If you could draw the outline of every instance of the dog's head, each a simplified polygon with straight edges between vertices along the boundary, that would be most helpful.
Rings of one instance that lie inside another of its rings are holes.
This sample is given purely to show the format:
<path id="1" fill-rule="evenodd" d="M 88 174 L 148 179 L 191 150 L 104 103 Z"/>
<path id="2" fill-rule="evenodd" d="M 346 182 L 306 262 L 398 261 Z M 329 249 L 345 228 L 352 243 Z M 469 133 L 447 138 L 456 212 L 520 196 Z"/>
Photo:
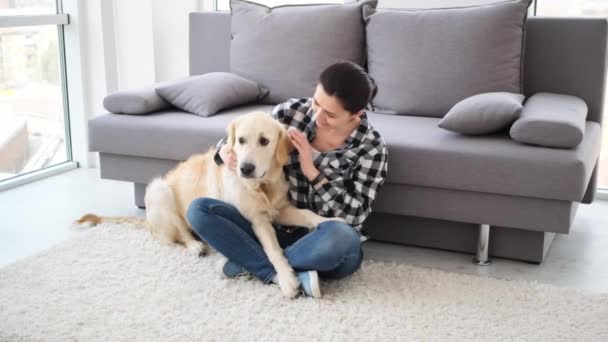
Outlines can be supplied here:
<path id="1" fill-rule="evenodd" d="M 237 174 L 244 178 L 260 180 L 272 170 L 283 166 L 288 160 L 290 151 L 292 145 L 287 136 L 285 128 L 268 114 L 263 112 L 252 112 L 236 119 L 231 122 L 228 127 L 228 139 L 227 143 L 229 147 L 237 156 Z"/>

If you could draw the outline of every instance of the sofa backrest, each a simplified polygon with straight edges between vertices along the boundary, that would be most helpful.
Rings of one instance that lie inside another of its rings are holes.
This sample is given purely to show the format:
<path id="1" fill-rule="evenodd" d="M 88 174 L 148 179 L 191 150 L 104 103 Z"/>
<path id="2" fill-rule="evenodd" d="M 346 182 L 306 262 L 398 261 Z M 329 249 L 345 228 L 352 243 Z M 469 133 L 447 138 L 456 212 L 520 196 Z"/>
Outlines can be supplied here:
<path id="1" fill-rule="evenodd" d="M 526 96 L 542 91 L 560 93 L 577 96 L 585 100 L 589 108 L 587 119 L 591 121 L 600 122 L 604 104 L 604 97 L 606 82 L 608 23 L 606 19 L 580 18 L 562 18 L 532 17 L 527 20 L 526 33 L 526 44 L 524 54 L 524 92 Z M 190 74 L 195 75 L 220 71 L 229 71 L 230 33 L 230 12 L 196 12 L 190 14 Z"/>
<path id="2" fill-rule="evenodd" d="M 229 72 L 231 29 L 231 19 L 230 12 L 220 12 L 196 12 L 190 13 L 189 22 L 189 35 L 190 75 L 197 75 L 212 72 Z"/>
<path id="3" fill-rule="evenodd" d="M 606 19 L 580 18 L 549 18 L 536 17 L 527 19 L 526 40 L 524 55 L 524 91 L 526 96 L 539 92 L 551 92 L 577 96 L 585 100 L 589 110 L 587 120 L 601 123 L 604 100 L 606 77 L 606 52 L 608 23 Z"/>

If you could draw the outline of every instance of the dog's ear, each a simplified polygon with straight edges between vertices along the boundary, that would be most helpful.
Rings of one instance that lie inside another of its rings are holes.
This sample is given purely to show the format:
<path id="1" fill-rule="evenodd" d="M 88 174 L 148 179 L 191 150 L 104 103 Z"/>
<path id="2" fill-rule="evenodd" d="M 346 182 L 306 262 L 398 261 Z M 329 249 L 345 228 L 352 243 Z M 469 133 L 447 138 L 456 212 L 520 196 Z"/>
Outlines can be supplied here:
<path id="1" fill-rule="evenodd" d="M 293 146 L 288 136 L 287 135 L 287 131 L 283 125 L 279 124 L 280 128 L 279 132 L 279 136 L 275 153 L 275 157 L 279 165 L 285 165 L 289 159 L 289 153 L 293 150 Z"/>
<path id="2" fill-rule="evenodd" d="M 238 123 L 238 118 L 236 118 L 229 123 L 227 130 L 227 137 L 228 135 L 227 142 L 227 151 L 225 152 L 232 152 L 234 145 L 236 141 L 236 130 Z"/>

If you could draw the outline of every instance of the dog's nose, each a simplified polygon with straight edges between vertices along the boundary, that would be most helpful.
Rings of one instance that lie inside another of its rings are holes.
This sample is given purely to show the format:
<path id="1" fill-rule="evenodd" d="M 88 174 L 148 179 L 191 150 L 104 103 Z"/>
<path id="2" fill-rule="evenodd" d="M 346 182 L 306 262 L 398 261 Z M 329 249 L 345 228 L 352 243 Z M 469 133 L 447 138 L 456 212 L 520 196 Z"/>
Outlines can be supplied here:
<path id="1" fill-rule="evenodd" d="M 242 174 L 246 176 L 251 176 L 255 169 L 255 165 L 251 163 L 243 163 L 240 168 Z"/>

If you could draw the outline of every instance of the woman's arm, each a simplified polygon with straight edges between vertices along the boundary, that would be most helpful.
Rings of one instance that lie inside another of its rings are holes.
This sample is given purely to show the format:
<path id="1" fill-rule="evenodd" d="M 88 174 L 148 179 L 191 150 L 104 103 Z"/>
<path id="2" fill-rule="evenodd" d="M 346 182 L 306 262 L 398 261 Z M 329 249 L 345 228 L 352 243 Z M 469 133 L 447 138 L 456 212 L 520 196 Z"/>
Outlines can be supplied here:
<path id="1" fill-rule="evenodd" d="M 360 157 L 354 169 L 350 180 L 345 180 L 341 177 L 333 177 L 320 173 L 320 177 L 312 186 L 316 193 L 327 206 L 333 211 L 334 215 L 344 218 L 347 222 L 353 225 L 360 225 L 371 212 L 371 205 L 376 196 L 379 189 L 385 181 L 388 161 L 388 154 L 385 145 L 378 145 L 365 155 Z"/>
<path id="2" fill-rule="evenodd" d="M 362 223 L 371 211 L 371 204 L 374 199 L 379 188 L 384 182 L 386 175 L 388 155 L 386 147 L 381 138 L 365 147 L 366 153 L 358 159 L 348 180 L 343 177 L 330 174 L 326 175 L 315 167 L 312 157 L 312 148 L 305 135 L 297 130 L 289 130 L 288 135 L 298 152 L 298 157 L 302 174 L 306 177 L 321 200 L 319 202 L 329 207 L 335 216 L 343 217 L 349 224 L 358 225 Z"/>

